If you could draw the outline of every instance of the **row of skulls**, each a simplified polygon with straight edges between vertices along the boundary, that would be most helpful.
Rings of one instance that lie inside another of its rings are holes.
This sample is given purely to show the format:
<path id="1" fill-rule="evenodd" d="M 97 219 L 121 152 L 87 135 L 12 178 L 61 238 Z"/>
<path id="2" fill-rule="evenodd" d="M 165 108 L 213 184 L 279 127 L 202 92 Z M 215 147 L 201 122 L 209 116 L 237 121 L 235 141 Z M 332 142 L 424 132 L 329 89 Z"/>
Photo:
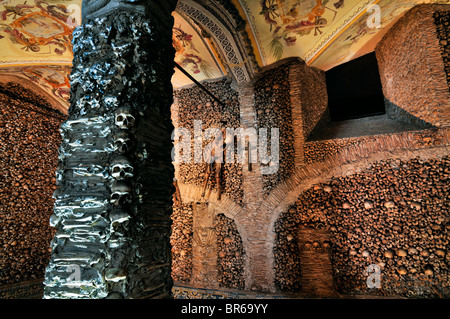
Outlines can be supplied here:
<path id="1" fill-rule="evenodd" d="M 130 203 L 132 198 L 132 186 L 126 181 L 134 176 L 134 169 L 127 157 L 123 155 L 120 155 L 112 160 L 110 167 L 111 176 L 115 179 L 111 188 L 111 195 L 110 202 L 115 206 L 122 206 L 123 204 Z M 124 154 L 131 148 L 131 142 L 129 130 L 132 129 L 136 122 L 135 118 L 132 114 L 131 110 L 127 107 L 121 107 L 116 110 L 114 118 L 115 126 L 120 129 L 114 136 L 114 145 L 119 154 Z"/>

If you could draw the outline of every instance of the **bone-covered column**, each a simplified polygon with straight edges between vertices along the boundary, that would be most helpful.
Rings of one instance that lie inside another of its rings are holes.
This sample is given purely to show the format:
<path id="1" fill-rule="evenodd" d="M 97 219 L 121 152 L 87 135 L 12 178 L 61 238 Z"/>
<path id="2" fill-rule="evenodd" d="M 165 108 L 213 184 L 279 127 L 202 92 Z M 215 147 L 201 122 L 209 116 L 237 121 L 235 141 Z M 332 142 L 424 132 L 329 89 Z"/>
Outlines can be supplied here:
<path id="1" fill-rule="evenodd" d="M 173 130 L 170 114 L 174 51 L 171 40 L 173 20 L 170 14 L 177 1 L 146 1 L 147 10 L 131 10 L 132 4 L 126 3 L 127 10 L 121 10 L 121 2 L 117 1 L 110 11 L 99 17 L 88 16 L 83 12 L 83 25 L 74 31 L 74 57 L 71 78 L 71 104 L 68 120 L 60 127 L 63 140 L 59 150 L 60 165 L 57 172 L 58 190 L 54 193 L 55 205 L 50 223 L 58 230 L 51 244 L 52 254 L 46 272 L 44 298 L 132 298 L 171 297 L 170 238 L 174 168 L 171 163 L 171 134 Z"/>

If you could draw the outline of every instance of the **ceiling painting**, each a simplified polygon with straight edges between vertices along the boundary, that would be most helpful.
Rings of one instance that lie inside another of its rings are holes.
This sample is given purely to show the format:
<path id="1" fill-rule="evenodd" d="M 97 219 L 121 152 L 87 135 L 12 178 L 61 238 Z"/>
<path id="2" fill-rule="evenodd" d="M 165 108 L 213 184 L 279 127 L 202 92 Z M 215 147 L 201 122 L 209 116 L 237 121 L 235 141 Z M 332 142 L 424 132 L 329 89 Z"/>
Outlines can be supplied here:
<path id="1" fill-rule="evenodd" d="M 315 57 L 309 61 L 310 65 L 326 70 L 330 69 L 336 66 L 374 51 L 377 44 L 383 36 L 398 19 L 407 11 L 419 3 L 420 1 L 409 0 L 383 0 L 375 2 L 380 8 L 380 23 L 378 27 L 369 25 L 374 12 L 370 10 L 365 10 L 332 39 L 327 46 L 317 53 Z M 442 1 L 421 1 L 420 3 L 427 3 L 438 2 L 442 3 Z"/>
<path id="2" fill-rule="evenodd" d="M 81 6 L 81 1 L 43 0 L 35 0 L 17 1 L 5 0 L 0 2 L 0 63 L 11 63 L 64 62 L 70 64 L 73 56 L 71 43 L 72 39 L 72 32 L 78 21 L 80 21 Z"/>
<path id="3" fill-rule="evenodd" d="M 81 22 L 81 0 L 70 1 L 58 0 L 0 0 L 0 78 L 4 80 L 13 78 L 18 79 L 25 85 L 39 87 L 43 94 L 47 96 L 58 109 L 63 111 L 69 108 L 70 89 L 69 76 L 73 57 L 72 46 L 72 30 Z"/>
<path id="4" fill-rule="evenodd" d="M 173 45 L 176 51 L 175 62 L 177 63 L 198 81 L 223 77 L 225 74 L 217 59 L 214 54 L 208 39 L 202 37 L 200 32 L 186 19 L 175 11 L 173 14 L 174 20 L 173 34 L 172 39 Z M 178 87 L 186 85 L 190 80 L 176 68 L 172 81 L 173 87 Z"/>
<path id="5" fill-rule="evenodd" d="M 421 3 L 449 3 L 449 0 L 424 1 L 412 0 L 282 0 L 239 0 L 240 4 L 246 13 L 246 17 L 251 26 L 252 33 L 257 40 L 259 49 L 264 65 L 268 65 L 283 58 L 292 57 L 299 57 L 311 65 L 326 70 L 366 53 L 373 51 L 376 43 L 398 17 L 415 5 Z M 381 20 L 381 28 L 373 27 L 367 21 L 376 13 L 375 8 L 379 12 Z"/>

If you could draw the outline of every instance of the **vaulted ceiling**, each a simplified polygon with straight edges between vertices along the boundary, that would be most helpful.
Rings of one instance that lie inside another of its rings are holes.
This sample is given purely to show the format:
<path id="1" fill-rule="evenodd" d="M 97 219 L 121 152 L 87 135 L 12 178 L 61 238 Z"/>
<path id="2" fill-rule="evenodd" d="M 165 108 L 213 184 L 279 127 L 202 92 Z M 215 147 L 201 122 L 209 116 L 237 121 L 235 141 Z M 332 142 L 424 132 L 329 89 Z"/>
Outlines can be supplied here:
<path id="1" fill-rule="evenodd" d="M 174 60 L 199 81 L 230 75 L 239 83 L 248 81 L 263 67 L 287 57 L 299 57 L 312 66 L 326 70 L 372 51 L 383 35 L 405 11 L 420 3 L 450 3 L 448 0 L 249 0 L 180 0 L 174 14 L 173 42 L 177 52 Z M 70 73 L 72 57 L 71 32 L 81 21 L 81 0 L 0 0 L 0 81 L 19 81 L 31 88 L 42 90 L 58 109 L 63 111 L 68 109 L 70 88 L 68 77 Z M 171 81 L 176 88 L 193 83 L 177 69 Z"/>

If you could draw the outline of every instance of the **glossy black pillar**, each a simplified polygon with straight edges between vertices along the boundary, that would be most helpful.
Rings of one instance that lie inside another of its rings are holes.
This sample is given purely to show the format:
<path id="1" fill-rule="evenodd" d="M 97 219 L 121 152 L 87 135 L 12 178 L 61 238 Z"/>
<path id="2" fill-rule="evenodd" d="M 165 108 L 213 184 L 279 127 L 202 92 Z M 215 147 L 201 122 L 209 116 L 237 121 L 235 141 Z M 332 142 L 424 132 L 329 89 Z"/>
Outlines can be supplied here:
<path id="1" fill-rule="evenodd" d="M 44 298 L 164 298 L 172 295 L 170 238 L 174 168 L 171 163 L 172 135 L 173 128 L 170 116 L 174 51 L 172 44 L 173 11 L 177 1 L 90 0 L 83 4 L 83 24 L 75 30 L 73 43 L 74 57 L 71 78 L 71 103 L 68 120 L 60 127 L 63 140 L 59 150 L 60 163 L 57 173 L 58 189 L 54 195 L 55 200 L 54 213 L 50 221 L 57 231 L 51 245 L 52 253 L 46 272 Z"/>

